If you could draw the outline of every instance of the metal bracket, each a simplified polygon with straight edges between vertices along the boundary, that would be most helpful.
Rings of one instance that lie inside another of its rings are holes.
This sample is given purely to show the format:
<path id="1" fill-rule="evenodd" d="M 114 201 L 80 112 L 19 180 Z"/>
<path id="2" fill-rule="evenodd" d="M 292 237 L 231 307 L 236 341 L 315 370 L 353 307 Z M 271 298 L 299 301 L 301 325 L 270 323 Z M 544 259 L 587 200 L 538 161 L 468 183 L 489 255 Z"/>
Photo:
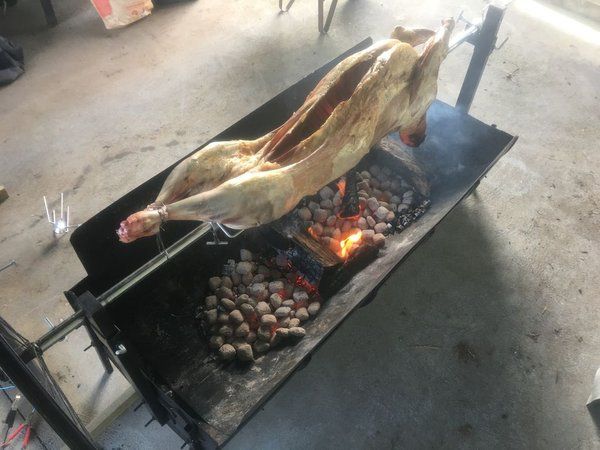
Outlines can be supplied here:
<path id="1" fill-rule="evenodd" d="M 337 4 L 337 0 L 332 0 L 328 12 L 327 17 L 328 18 L 324 19 L 324 4 L 325 0 L 318 0 L 318 28 L 320 33 L 323 34 L 327 33 L 330 27 Z M 288 12 L 295 0 L 289 0 L 284 9 L 283 4 L 283 0 L 278 0 L 279 8 L 281 12 Z"/>
<path id="2" fill-rule="evenodd" d="M 111 374 L 113 370 L 109 354 L 99 337 L 96 329 L 92 326 L 91 319 L 98 311 L 101 307 L 98 302 L 97 299 L 87 292 L 78 298 L 72 291 L 65 291 L 65 295 L 71 304 L 76 305 L 78 309 L 80 309 L 85 313 L 84 325 L 91 341 L 90 345 L 94 348 L 107 374 Z M 97 330 L 101 333 L 107 331 L 106 326 L 104 330 Z"/>
<path id="3" fill-rule="evenodd" d="M 236 232 L 232 231 L 223 225 L 219 223 L 215 222 L 210 222 L 211 229 L 213 236 L 213 241 L 206 242 L 206 245 L 228 245 L 229 243 L 228 241 L 220 239 L 218 233 L 219 228 L 223 232 L 225 236 L 231 239 L 235 238 L 240 235 L 245 231 L 243 230 L 239 230 Z"/>
<path id="4" fill-rule="evenodd" d="M 221 240 L 218 235 L 218 228 L 219 230 L 217 223 L 213 222 L 210 222 L 211 229 L 213 237 L 213 241 L 208 241 L 207 240 L 206 245 L 228 245 L 228 241 L 221 241 Z"/>
<path id="5" fill-rule="evenodd" d="M 114 356 L 111 359 L 121 370 L 142 398 L 146 399 L 153 416 L 163 426 L 168 418 L 167 410 L 159 403 L 154 387 L 143 371 L 140 357 L 123 335 L 99 300 L 86 290 L 76 301 L 84 312 L 89 325 L 90 335 L 95 335 L 97 340 L 95 344 L 92 338 L 92 345 L 99 345 L 103 349 L 99 353 L 104 365 L 104 356 L 108 357 L 110 350 Z"/>

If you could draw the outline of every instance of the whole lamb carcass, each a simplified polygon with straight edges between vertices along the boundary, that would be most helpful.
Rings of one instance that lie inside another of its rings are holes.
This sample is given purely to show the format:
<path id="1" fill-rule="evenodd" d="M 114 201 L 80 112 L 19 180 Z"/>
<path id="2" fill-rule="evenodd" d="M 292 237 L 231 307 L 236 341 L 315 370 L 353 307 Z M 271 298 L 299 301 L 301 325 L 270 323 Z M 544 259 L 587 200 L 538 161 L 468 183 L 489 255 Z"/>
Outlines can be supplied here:
<path id="1" fill-rule="evenodd" d="M 325 76 L 289 120 L 271 133 L 252 141 L 215 142 L 181 162 L 169 175 L 155 202 L 146 209 L 133 214 L 123 221 L 117 233 L 122 243 L 158 233 L 161 222 L 168 220 L 194 220 L 218 222 L 235 229 L 245 229 L 274 221 L 292 210 L 303 197 L 313 194 L 325 185 L 349 171 L 368 153 L 372 146 L 392 131 L 398 131 L 403 142 L 412 146 L 420 145 L 425 136 L 425 114 L 436 95 L 439 66 L 448 52 L 448 41 L 454 25 L 453 19 L 445 19 L 437 32 L 421 29 L 396 28 L 390 39 L 378 42 L 342 61 Z M 420 53 L 415 47 L 424 44 Z"/>

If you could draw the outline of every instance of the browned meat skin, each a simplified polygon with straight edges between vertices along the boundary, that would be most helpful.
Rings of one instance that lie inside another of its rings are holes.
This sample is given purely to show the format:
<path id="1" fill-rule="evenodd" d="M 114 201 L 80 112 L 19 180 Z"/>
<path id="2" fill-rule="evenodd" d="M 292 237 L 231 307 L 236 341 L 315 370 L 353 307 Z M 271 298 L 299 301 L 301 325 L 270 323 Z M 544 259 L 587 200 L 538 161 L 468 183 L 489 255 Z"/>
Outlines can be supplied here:
<path id="1" fill-rule="evenodd" d="M 417 146 L 424 138 L 426 111 L 436 95 L 439 67 L 447 52 L 449 38 L 454 25 L 453 19 L 446 19 L 436 34 L 428 30 L 409 30 L 398 26 L 392 34 L 393 39 L 382 41 L 345 59 L 323 78 L 298 111 L 278 129 L 257 140 L 215 143 L 181 163 L 169 177 L 157 200 L 158 206 L 132 215 L 120 225 L 119 236 L 123 243 L 156 233 L 161 220 L 197 220 L 218 222 L 241 229 L 273 221 L 290 211 L 302 197 L 315 193 L 321 187 L 354 167 L 376 142 L 393 130 L 399 131 L 403 142 Z M 423 52 L 419 54 L 413 47 L 426 40 Z M 408 44 L 397 39 L 407 39 Z"/>

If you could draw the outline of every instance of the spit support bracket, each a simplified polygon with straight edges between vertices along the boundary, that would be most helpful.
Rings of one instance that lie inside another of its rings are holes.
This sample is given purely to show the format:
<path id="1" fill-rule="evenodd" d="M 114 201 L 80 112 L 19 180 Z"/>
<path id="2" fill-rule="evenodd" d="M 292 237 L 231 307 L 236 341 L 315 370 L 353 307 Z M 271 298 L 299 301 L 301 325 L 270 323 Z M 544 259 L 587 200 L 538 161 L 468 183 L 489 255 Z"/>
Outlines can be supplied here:
<path id="1" fill-rule="evenodd" d="M 211 229 L 213 237 L 213 241 L 207 241 L 205 245 L 228 245 L 229 242 L 226 240 L 220 240 L 218 231 L 221 230 L 226 237 L 232 239 L 242 234 L 244 230 L 239 230 L 235 231 L 231 230 L 227 227 L 219 223 L 215 222 L 209 222 Z"/>
<path id="2" fill-rule="evenodd" d="M 99 299 L 88 291 L 84 291 L 81 295 L 77 296 L 72 292 L 65 293 L 70 301 L 77 305 L 78 309 L 82 311 L 85 317 L 84 324 L 91 339 L 91 345 L 95 348 L 107 374 L 112 373 L 111 362 L 117 366 L 140 395 L 146 402 L 154 418 L 163 426 L 168 419 L 168 412 L 157 400 L 156 388 L 144 372 L 140 356 L 112 319 Z"/>

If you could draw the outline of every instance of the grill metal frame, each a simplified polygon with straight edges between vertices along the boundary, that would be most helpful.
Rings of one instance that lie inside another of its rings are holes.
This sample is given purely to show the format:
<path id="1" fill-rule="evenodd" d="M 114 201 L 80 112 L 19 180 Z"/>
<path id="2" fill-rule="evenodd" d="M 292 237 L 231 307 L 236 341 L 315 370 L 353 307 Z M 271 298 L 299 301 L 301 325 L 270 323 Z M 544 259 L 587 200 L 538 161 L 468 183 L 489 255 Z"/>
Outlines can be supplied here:
<path id="1" fill-rule="evenodd" d="M 225 442 L 233 433 L 230 427 L 224 432 L 197 418 L 191 410 L 180 402 L 169 386 L 157 385 L 147 374 L 142 355 L 138 353 L 127 335 L 117 327 L 107 308 L 131 289 L 209 233 L 210 225 L 191 222 L 170 223 L 163 236 L 168 252 L 163 252 L 150 240 L 141 240 L 127 246 L 118 244 L 113 232 L 121 218 L 145 205 L 154 197 L 174 164 L 115 202 L 78 228 L 71 236 L 71 243 L 89 275 L 65 294 L 75 313 L 20 352 L 16 352 L 7 339 L 0 339 L 1 367 L 65 442 L 80 442 L 79 448 L 93 448 L 94 444 L 67 415 L 59 413 L 63 410 L 57 401 L 38 387 L 33 375 L 24 370 L 26 364 L 81 326 L 85 326 L 90 336 L 91 342 L 108 373 L 112 372 L 112 365 L 117 366 L 144 399 L 154 418 L 162 424 L 168 423 L 192 448 L 213 448 Z M 379 287 L 401 261 L 432 233 L 437 225 L 449 211 L 476 188 L 480 180 L 502 155 L 512 147 L 517 138 L 475 120 L 467 115 L 476 92 L 488 58 L 494 49 L 498 32 L 505 10 L 490 5 L 485 11 L 482 20 L 468 25 L 451 43 L 451 50 L 464 42 L 472 43 L 474 50 L 455 108 L 436 102 L 432 109 L 452 120 L 491 133 L 497 137 L 487 161 L 462 195 L 445 211 L 441 211 L 428 225 L 428 232 L 415 239 L 405 253 L 356 305 L 367 303 L 373 299 Z M 301 104 L 306 95 L 328 70 L 348 55 L 367 47 L 373 41 L 369 38 L 301 80 L 210 141 L 258 136 L 276 126 Z M 438 136 L 434 127 L 428 139 L 448 138 L 448 129 Z M 284 374 L 283 380 L 304 361 L 308 353 Z M 239 419 L 239 426 L 249 417 Z M 480 142 L 484 146 L 491 142 Z"/>

